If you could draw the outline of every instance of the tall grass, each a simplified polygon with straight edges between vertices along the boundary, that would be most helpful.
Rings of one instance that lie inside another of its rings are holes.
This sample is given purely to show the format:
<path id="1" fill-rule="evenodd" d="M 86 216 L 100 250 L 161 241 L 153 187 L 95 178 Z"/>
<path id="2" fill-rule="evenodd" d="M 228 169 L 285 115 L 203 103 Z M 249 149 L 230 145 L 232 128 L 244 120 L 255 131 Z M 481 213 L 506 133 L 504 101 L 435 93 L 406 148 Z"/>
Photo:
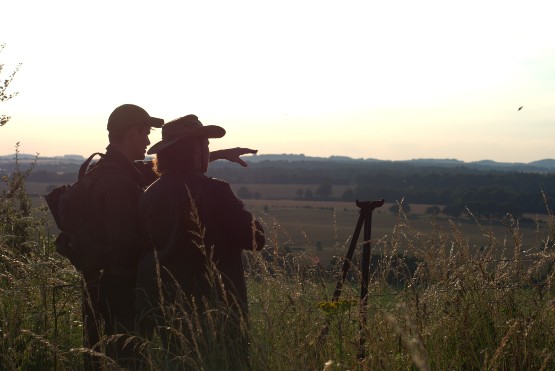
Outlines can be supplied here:
<path id="1" fill-rule="evenodd" d="M 68 361 L 77 362 L 78 358 L 73 356 L 71 350 L 80 340 L 80 316 L 77 304 L 79 278 L 71 267 L 54 250 L 47 209 L 43 207 L 36 210 L 32 210 L 30 201 L 25 191 L 25 180 L 33 168 L 21 170 L 16 156 L 16 171 L 2 179 L 6 186 L 0 197 L 0 369 L 57 369 L 59 365 Z"/>
<path id="2" fill-rule="evenodd" d="M 510 239 L 502 239 L 494 235 L 488 225 L 476 220 L 483 233 L 483 242 L 478 247 L 471 244 L 454 220 L 444 229 L 431 220 L 427 231 L 416 230 L 401 211 L 388 236 L 372 241 L 373 254 L 367 307 L 359 306 L 360 255 L 358 247 L 340 299 L 333 302 L 332 295 L 347 243 L 338 241 L 336 248 L 337 266 L 327 269 L 319 265 L 308 235 L 306 251 L 288 251 L 280 222 L 261 214 L 267 234 L 267 245 L 263 251 L 245 253 L 249 294 L 249 316 L 241 328 L 249 338 L 249 364 L 253 370 L 444 369 L 555 369 L 555 327 L 554 251 L 555 221 L 550 213 L 542 223 L 538 219 L 534 245 L 524 245 L 518 221 L 509 217 L 504 220 Z M 81 298 L 80 277 L 68 262 L 54 252 L 51 225 L 46 208 L 31 211 L 21 188 L 25 178 L 24 170 L 3 179 L 8 186 L 0 198 L 1 217 L 0 230 L 0 369 L 80 369 L 84 354 L 93 350 L 82 348 Z M 193 312 L 174 306 L 166 308 L 167 331 L 176 339 L 172 348 L 165 348 L 159 336 L 127 338 L 144 367 L 150 369 L 183 368 L 213 370 L 231 367 L 222 352 L 244 352 L 233 332 L 222 333 L 228 314 L 226 306 L 212 307 L 209 311 Z M 105 353 L 101 346 L 97 355 L 107 369 L 118 369 Z M 109 344 L 115 338 L 103 338 L 103 345 Z M 360 328 L 363 313 L 367 317 L 364 326 Z"/>

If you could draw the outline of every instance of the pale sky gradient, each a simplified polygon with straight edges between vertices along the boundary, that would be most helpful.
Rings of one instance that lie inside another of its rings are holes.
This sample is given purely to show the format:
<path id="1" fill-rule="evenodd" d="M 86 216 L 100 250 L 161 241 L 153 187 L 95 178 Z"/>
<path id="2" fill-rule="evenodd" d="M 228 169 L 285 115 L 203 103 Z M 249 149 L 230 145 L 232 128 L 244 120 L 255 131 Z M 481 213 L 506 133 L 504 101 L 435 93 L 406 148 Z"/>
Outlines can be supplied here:
<path id="1" fill-rule="evenodd" d="M 0 155 L 13 153 L 16 141 L 21 143 L 20 152 L 44 155 L 85 154 L 103 150 L 107 144 L 106 120 L 113 109 L 122 103 L 134 103 L 143 107 L 152 115 L 169 120 L 194 112 L 204 124 L 219 124 L 228 130 L 224 138 L 210 142 L 213 149 L 242 146 L 260 149 L 259 153 L 303 153 L 310 156 L 344 155 L 354 157 L 400 160 L 419 158 L 453 158 L 466 161 L 489 159 L 497 161 L 526 162 L 555 157 L 555 1 L 527 1 L 413 1 L 238 1 L 12 1 L 1 2 L 0 42 L 7 45 L 0 55 L 4 80 L 20 61 L 22 66 L 9 91 L 20 93 L 17 97 L 0 105 L 0 113 L 11 115 L 13 120 L 0 129 Z M 159 130 L 150 137 L 153 143 L 161 138 Z"/>

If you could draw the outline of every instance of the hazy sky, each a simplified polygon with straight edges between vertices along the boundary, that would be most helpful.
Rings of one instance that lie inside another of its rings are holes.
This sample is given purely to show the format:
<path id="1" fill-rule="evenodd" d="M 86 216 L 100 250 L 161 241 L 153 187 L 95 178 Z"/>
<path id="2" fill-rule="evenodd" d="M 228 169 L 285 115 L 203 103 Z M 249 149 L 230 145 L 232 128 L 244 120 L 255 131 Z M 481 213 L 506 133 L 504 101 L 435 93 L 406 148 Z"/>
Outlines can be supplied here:
<path id="1" fill-rule="evenodd" d="M 302 153 L 313 156 L 343 155 L 356 157 L 399 160 L 417 158 L 454 158 L 466 161 L 489 159 L 497 161 L 525 162 L 555 157 L 555 3 L 551 1 L 427 1 L 261 1 L 33 1 L 16 0 L 1 2 L 0 43 L 6 45 L 0 56 L 4 80 L 20 61 L 22 65 L 10 89 L 20 95 L 0 105 L 0 113 L 11 115 L 13 120 L 0 129 L 0 155 L 13 153 L 16 141 L 21 143 L 20 152 L 44 155 L 87 154 L 104 149 L 107 144 L 106 120 L 113 109 L 122 103 L 136 103 L 153 115 L 169 120 L 194 112 L 204 124 L 220 124 L 228 130 L 225 138 L 211 141 L 213 149 L 235 146 L 258 148 L 260 153 Z M 152 143 L 160 139 L 159 131 L 150 136 Z"/>

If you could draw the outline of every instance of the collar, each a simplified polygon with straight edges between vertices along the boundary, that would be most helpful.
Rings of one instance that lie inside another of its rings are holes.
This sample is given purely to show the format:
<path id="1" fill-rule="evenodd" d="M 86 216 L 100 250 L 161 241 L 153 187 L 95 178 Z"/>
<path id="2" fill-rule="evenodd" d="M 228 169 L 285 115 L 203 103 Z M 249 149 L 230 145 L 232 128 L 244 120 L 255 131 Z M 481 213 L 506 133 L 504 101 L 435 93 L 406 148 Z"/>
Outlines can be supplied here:
<path id="1" fill-rule="evenodd" d="M 123 154 L 117 147 L 112 144 L 109 144 L 106 148 L 106 155 L 105 153 L 106 158 L 116 162 L 121 165 L 130 165 L 132 164 Z"/>
<path id="2" fill-rule="evenodd" d="M 123 168 L 128 174 L 132 176 L 136 183 L 142 187 L 146 187 L 146 182 L 145 178 L 142 173 L 138 170 L 136 166 L 125 157 L 121 151 L 111 144 L 106 147 L 106 153 L 104 157 L 104 160 L 112 162 Z"/>

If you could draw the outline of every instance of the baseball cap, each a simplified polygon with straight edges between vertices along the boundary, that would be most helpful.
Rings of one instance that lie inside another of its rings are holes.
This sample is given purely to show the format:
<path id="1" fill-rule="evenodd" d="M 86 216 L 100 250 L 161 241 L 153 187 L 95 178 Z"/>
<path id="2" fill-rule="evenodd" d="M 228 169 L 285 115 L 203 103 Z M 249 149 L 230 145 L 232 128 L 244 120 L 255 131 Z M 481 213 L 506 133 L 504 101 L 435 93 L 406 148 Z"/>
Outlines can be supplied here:
<path id="1" fill-rule="evenodd" d="M 159 118 L 153 117 L 148 114 L 146 110 L 136 105 L 130 104 L 123 104 L 115 109 L 110 115 L 108 120 L 107 129 L 109 131 L 130 127 L 135 125 L 144 124 L 153 127 L 160 128 L 164 124 L 164 120 Z"/>

